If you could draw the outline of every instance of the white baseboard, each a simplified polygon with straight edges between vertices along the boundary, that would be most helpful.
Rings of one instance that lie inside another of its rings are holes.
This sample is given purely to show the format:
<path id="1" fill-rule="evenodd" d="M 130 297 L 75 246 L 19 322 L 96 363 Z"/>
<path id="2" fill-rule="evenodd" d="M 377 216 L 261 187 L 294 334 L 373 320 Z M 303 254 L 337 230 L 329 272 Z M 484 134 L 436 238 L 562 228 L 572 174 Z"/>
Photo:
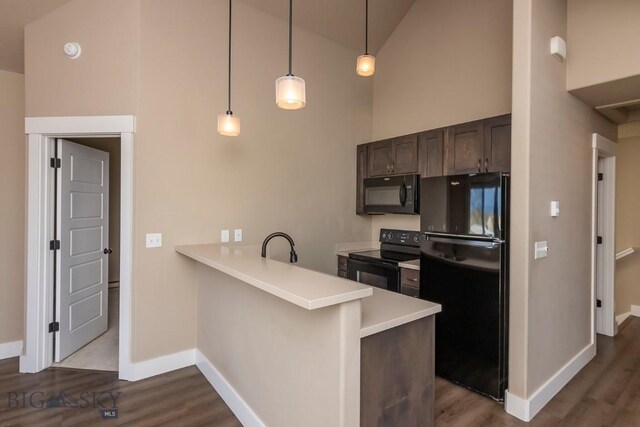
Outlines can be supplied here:
<path id="1" fill-rule="evenodd" d="M 0 360 L 20 356 L 22 352 L 23 346 L 23 341 L 23 340 L 5 343 L 0 343 Z"/>
<path id="2" fill-rule="evenodd" d="M 175 370 L 194 365 L 196 361 L 196 349 L 190 349 L 179 352 L 144 361 L 140 362 L 132 363 L 132 367 L 133 381 L 141 380 L 147 378 Z"/>
<path id="3" fill-rule="evenodd" d="M 624 313 L 617 316 L 616 317 L 615 319 L 618 326 L 622 324 L 630 315 L 631 317 L 631 311 Z"/>
<path id="4" fill-rule="evenodd" d="M 232 386 L 207 358 L 198 350 L 196 350 L 196 364 L 199 369 L 216 391 L 222 398 L 232 411 L 236 417 L 244 427 L 266 427 L 263 422 Z"/>
<path id="5" fill-rule="evenodd" d="M 618 315 L 615 319 L 618 326 L 620 325 L 630 316 L 640 317 L 640 306 L 635 305 L 631 305 L 630 307 L 631 311 Z"/>
<path id="6" fill-rule="evenodd" d="M 596 347 L 594 343 L 586 347 L 559 370 L 527 399 L 525 399 L 510 393 L 507 389 L 505 399 L 505 408 L 506 412 L 528 423 L 596 354 Z"/>

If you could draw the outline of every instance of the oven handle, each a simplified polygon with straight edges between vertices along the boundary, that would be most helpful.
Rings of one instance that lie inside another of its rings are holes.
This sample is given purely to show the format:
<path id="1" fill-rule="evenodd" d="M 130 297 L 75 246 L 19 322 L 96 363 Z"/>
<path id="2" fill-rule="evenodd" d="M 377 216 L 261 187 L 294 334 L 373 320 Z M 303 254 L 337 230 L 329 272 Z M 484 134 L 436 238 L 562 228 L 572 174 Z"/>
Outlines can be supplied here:
<path id="1" fill-rule="evenodd" d="M 399 201 L 401 206 L 403 207 L 406 205 L 407 199 L 407 189 L 406 184 L 407 183 L 403 182 L 400 187 L 399 194 Z"/>

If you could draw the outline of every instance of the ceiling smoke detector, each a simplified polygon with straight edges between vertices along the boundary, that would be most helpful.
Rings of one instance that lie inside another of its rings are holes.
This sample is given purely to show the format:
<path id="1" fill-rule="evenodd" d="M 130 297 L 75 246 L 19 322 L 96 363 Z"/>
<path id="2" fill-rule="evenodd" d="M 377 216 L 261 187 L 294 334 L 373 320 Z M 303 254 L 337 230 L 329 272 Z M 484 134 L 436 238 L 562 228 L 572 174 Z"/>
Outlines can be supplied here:
<path id="1" fill-rule="evenodd" d="M 74 42 L 69 42 L 64 45 L 64 52 L 67 57 L 71 59 L 77 59 L 81 54 L 81 47 L 78 43 Z"/>

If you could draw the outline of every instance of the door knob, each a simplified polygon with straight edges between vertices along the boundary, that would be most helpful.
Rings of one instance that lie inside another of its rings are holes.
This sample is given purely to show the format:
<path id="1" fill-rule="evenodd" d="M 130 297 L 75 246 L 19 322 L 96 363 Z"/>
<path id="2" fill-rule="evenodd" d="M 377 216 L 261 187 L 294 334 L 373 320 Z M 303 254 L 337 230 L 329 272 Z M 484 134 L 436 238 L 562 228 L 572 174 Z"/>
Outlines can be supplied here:
<path id="1" fill-rule="evenodd" d="M 105 248 L 103 251 L 104 254 L 110 254 L 112 253 L 112 249 L 110 248 Z"/>

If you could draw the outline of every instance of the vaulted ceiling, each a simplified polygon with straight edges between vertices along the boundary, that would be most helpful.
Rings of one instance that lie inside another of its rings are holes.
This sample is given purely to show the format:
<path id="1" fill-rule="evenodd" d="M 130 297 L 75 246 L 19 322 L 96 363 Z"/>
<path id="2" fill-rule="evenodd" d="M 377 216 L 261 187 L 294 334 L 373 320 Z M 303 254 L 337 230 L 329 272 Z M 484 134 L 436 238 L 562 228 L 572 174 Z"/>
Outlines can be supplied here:
<path id="1" fill-rule="evenodd" d="M 358 50 L 364 50 L 364 26 L 365 0 L 295 0 L 294 5 L 294 25 L 323 36 L 342 44 Z M 0 0 L 0 70 L 24 73 L 24 26 L 71 0 Z M 381 47 L 405 15 L 415 0 L 369 0 L 369 49 L 373 54 Z M 288 0 L 240 0 L 244 3 L 264 12 L 285 20 L 288 20 Z"/>
<path id="2" fill-rule="evenodd" d="M 293 0 L 293 17 L 294 25 L 318 34 L 342 44 L 358 50 L 364 50 L 365 0 Z M 369 0 L 369 50 L 373 53 L 377 52 L 401 21 L 415 0 Z M 239 0 L 264 12 L 285 20 L 288 20 L 288 8 L 289 2 L 285 0 Z"/>
<path id="3" fill-rule="evenodd" d="M 36 20 L 71 0 L 0 0 L 0 70 L 24 73 L 24 27 L 29 23 Z"/>

